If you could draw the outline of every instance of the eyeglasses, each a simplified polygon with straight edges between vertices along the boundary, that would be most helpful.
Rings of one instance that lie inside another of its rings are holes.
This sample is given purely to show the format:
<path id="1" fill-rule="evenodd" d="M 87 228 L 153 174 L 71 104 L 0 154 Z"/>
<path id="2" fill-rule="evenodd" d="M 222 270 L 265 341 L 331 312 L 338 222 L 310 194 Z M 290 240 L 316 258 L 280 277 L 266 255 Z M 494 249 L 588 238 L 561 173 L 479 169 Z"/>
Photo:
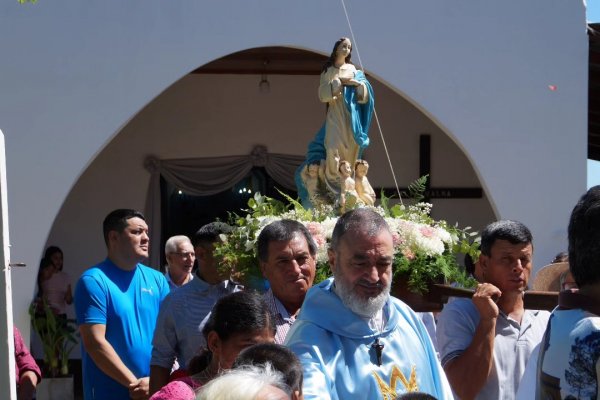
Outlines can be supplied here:
<path id="1" fill-rule="evenodd" d="M 193 252 L 174 252 L 170 254 L 175 254 L 183 258 L 195 258 L 195 253 Z"/>

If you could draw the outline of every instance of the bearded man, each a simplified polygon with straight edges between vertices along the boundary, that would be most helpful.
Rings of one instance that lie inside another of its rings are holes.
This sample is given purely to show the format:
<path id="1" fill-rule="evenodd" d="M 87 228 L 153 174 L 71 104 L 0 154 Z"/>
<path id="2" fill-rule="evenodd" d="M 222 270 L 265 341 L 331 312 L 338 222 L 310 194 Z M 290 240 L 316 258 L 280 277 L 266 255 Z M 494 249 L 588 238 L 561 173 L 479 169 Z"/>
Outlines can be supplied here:
<path id="1" fill-rule="evenodd" d="M 453 399 L 450 387 L 427 332 L 421 321 L 407 305 L 390 295 L 394 254 L 392 235 L 384 219 L 372 210 L 363 208 L 350 211 L 340 217 L 334 229 L 328 255 L 333 277 L 310 289 L 297 319 L 287 336 L 286 343 L 298 356 L 303 366 L 304 382 L 304 399 L 395 399 L 397 395 L 409 392 L 425 392 L 439 399 Z"/>

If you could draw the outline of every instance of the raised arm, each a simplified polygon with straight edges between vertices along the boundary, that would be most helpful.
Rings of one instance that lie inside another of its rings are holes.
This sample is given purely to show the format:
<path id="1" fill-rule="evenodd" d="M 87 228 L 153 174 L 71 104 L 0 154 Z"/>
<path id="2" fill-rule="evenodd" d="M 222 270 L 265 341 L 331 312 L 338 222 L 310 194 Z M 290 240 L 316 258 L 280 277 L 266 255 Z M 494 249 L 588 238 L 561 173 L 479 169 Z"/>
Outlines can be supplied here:
<path id="1" fill-rule="evenodd" d="M 500 311 L 492 298 L 502 295 L 498 288 L 490 284 L 480 284 L 477 289 L 472 300 L 479 314 L 479 320 L 470 343 L 461 354 L 446 361 L 442 360 L 445 372 L 454 392 L 463 400 L 473 399 L 481 390 L 485 384 L 492 368 L 496 321 Z"/>
<path id="2" fill-rule="evenodd" d="M 452 359 L 444 365 L 444 369 L 451 385 L 455 393 L 463 400 L 473 399 L 485 385 L 492 367 L 493 357 L 493 349 L 495 325 L 495 321 L 481 321 L 478 326 L 470 346 L 465 351 L 462 355 Z"/>
<path id="3" fill-rule="evenodd" d="M 320 78 L 320 82 L 318 91 L 318 95 L 321 102 L 327 103 L 333 101 L 336 97 L 341 95 L 343 86 L 341 80 L 334 74 L 329 70 L 322 72 Z"/>

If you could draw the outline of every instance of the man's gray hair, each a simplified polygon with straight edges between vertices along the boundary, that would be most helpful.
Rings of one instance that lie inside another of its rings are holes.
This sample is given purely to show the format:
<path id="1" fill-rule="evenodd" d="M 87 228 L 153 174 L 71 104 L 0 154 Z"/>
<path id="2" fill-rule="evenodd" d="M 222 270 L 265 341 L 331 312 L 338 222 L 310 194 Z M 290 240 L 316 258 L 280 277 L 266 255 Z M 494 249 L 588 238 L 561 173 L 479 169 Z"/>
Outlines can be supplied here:
<path id="1" fill-rule="evenodd" d="M 278 388 L 285 392 L 289 398 L 292 393 L 291 389 L 284 383 L 283 375 L 272 367 L 269 362 L 261 366 L 246 365 L 230 370 L 209 382 L 198 391 L 196 400 L 253 400 L 265 388 L 269 386 L 273 386 Z M 280 397 L 274 396 L 274 399 L 280 400 Z"/>
<path id="2" fill-rule="evenodd" d="M 188 242 L 191 246 L 191 242 L 190 240 L 187 236 L 183 235 L 177 235 L 171 237 L 166 241 L 165 246 L 165 254 L 171 254 L 177 252 L 177 248 L 180 244 Z"/>
<path id="3" fill-rule="evenodd" d="M 330 246 L 334 251 L 337 250 L 341 239 L 348 231 L 363 232 L 370 236 L 375 236 L 383 230 L 390 232 L 390 228 L 382 216 L 371 209 L 365 208 L 358 208 L 347 212 L 339 218 L 334 228 Z"/>

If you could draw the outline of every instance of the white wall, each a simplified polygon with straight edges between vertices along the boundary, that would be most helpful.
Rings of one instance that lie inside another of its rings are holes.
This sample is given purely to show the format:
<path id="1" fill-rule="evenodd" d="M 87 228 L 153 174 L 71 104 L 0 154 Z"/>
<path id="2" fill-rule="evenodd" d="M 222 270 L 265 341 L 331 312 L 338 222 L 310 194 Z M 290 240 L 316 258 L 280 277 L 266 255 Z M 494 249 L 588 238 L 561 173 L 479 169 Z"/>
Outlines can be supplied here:
<path id="1" fill-rule="evenodd" d="M 25 261 L 30 268 L 13 273 L 15 320 L 19 327 L 27 328 L 25 311 L 33 291 L 36 267 L 52 223 L 72 186 L 94 157 L 141 108 L 187 72 L 211 60 L 241 49 L 269 45 L 287 45 L 328 53 L 335 39 L 349 33 L 339 2 L 329 1 L 282 2 L 275 0 L 226 2 L 138 0 L 127 1 L 107 0 L 40 2 L 21 6 L 16 1 L 0 3 L 0 128 L 6 134 L 10 217 L 13 261 Z M 535 234 L 538 266 L 565 246 L 565 223 L 577 197 L 585 190 L 587 61 L 587 40 L 582 2 L 555 0 L 479 2 L 432 0 L 426 2 L 352 1 L 347 2 L 362 58 L 368 70 L 419 106 L 464 148 L 500 217 L 521 219 Z M 79 221 L 81 231 L 98 229 L 99 222 L 84 214 Z M 123 202 L 139 199 L 140 193 L 123 193 Z M 144 179 L 140 170 L 132 179 Z M 558 86 L 556 91 L 547 90 L 549 84 Z"/>

